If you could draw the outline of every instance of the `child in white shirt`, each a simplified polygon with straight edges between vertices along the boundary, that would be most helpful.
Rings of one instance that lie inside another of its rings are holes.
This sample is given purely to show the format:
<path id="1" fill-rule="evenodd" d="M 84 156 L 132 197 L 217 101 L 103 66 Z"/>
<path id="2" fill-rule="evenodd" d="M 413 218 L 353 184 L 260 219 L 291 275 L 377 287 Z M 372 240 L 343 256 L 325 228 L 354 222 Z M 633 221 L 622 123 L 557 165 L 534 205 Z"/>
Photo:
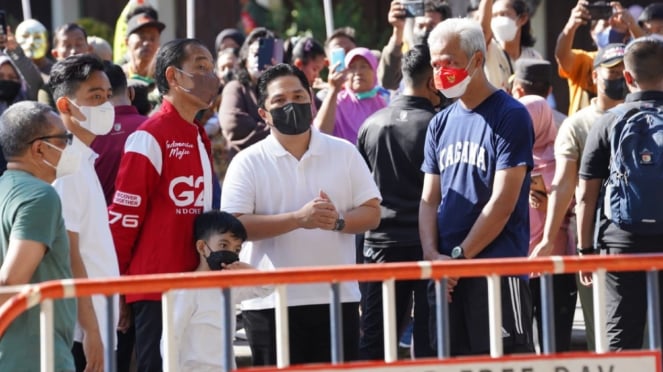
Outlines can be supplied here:
<path id="1" fill-rule="evenodd" d="M 232 315 L 232 330 L 225 330 L 222 324 L 221 313 L 221 288 L 208 288 L 206 289 L 176 290 L 173 294 L 174 309 L 173 322 L 174 328 L 172 334 L 174 338 L 178 371 L 217 371 L 221 369 L 222 354 L 221 341 L 223 332 L 235 332 L 235 317 Z M 247 237 L 246 231 L 239 220 L 229 213 L 218 211 L 208 211 L 198 216 L 195 220 L 194 232 L 195 246 L 200 258 L 200 263 L 195 271 L 202 272 L 213 270 L 231 270 L 254 269 L 249 264 L 239 261 L 238 253 Z M 262 287 L 237 287 L 231 289 L 232 309 L 240 301 L 251 298 L 267 296 L 273 289 L 272 285 Z M 163 336 L 162 338 L 162 356 L 163 354 Z M 235 367 L 233 354 L 233 368 Z"/>

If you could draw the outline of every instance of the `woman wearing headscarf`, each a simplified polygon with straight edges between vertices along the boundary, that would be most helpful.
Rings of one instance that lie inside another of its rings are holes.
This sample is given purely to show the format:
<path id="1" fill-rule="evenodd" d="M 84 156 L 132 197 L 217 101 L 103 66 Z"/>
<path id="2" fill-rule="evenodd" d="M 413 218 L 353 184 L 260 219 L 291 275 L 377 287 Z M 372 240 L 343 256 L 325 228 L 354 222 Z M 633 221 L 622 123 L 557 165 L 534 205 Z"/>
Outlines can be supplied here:
<path id="1" fill-rule="evenodd" d="M 345 59 L 347 81 L 346 79 L 344 85 L 338 84 L 329 84 L 331 89 L 324 102 L 314 123 L 322 132 L 346 139 L 352 143 L 356 143 L 358 130 L 366 119 L 372 114 L 386 106 L 386 102 L 383 95 L 386 91 L 377 84 L 377 59 L 369 49 L 361 47 L 350 50 Z M 332 71 L 336 66 L 331 66 Z"/>
<path id="2" fill-rule="evenodd" d="M 5 55 L 0 55 L 0 116 L 4 111 L 4 110 L 12 104 L 26 99 L 26 89 L 22 77 L 9 57 Z"/>
<path id="3" fill-rule="evenodd" d="M 26 97 L 25 85 L 21 76 L 9 57 L 5 55 L 0 55 L 0 115 L 11 105 L 16 102 L 24 100 Z M 6 162 L 0 148 L 0 174 L 2 174 L 6 168 Z"/>
<path id="4" fill-rule="evenodd" d="M 551 186 L 555 170 L 554 143 L 557 132 L 557 128 L 554 123 L 552 110 L 545 99 L 539 96 L 527 95 L 518 99 L 524 104 L 531 116 L 535 135 L 533 150 L 534 167 L 531 173 L 532 181 L 530 191 L 530 238 L 529 247 L 531 256 L 539 256 L 540 252 L 532 253 L 533 249 L 541 241 L 546 217 L 547 197 L 551 190 Z M 577 294 L 575 274 L 558 274 L 553 277 L 553 288 L 556 348 L 557 352 L 570 350 L 571 334 Z M 553 251 L 549 255 L 575 255 L 573 235 L 569 230 L 569 220 L 572 215 L 569 211 L 565 219 L 555 242 Z M 532 275 L 530 282 L 535 317 L 537 318 L 539 341 L 542 345 L 541 298 L 540 281 L 538 275 Z"/>

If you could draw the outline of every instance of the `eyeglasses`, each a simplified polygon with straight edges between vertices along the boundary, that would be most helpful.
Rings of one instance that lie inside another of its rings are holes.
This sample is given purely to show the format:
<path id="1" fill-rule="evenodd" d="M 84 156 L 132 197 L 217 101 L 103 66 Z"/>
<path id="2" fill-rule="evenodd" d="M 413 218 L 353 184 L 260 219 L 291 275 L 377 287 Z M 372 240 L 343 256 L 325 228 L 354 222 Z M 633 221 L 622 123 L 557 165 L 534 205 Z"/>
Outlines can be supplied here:
<path id="1" fill-rule="evenodd" d="M 68 132 L 61 134 L 38 137 L 28 142 L 28 144 L 31 144 L 38 140 L 46 140 L 54 138 L 58 138 L 63 140 L 65 141 L 67 145 L 71 145 L 73 141 L 73 134 Z"/>

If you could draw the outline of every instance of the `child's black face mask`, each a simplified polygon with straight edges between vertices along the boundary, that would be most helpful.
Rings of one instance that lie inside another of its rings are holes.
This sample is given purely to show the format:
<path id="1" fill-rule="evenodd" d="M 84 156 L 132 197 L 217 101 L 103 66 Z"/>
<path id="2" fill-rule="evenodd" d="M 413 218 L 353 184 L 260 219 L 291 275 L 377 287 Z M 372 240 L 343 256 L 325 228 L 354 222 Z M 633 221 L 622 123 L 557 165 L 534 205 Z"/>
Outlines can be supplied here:
<path id="1" fill-rule="evenodd" d="M 222 263 L 227 265 L 239 261 L 239 257 L 238 254 L 232 251 L 225 250 L 217 251 L 213 251 L 210 249 L 211 253 L 206 257 L 207 263 L 211 270 L 222 270 L 223 268 Z"/>

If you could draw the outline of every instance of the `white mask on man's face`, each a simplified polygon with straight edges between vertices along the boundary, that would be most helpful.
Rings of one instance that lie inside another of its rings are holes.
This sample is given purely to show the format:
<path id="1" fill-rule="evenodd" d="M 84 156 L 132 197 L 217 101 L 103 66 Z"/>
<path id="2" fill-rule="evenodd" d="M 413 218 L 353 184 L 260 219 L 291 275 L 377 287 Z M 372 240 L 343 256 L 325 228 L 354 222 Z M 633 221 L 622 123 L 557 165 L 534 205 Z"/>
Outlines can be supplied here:
<path id="1" fill-rule="evenodd" d="M 47 141 L 44 141 L 48 146 L 60 152 L 61 154 L 60 158 L 57 165 L 54 165 L 44 159 L 43 162 L 56 170 L 56 179 L 69 175 L 76 173 L 79 169 L 82 161 L 81 153 L 73 148 L 71 145 L 67 145 L 63 150 Z"/>
<path id="2" fill-rule="evenodd" d="M 77 120 L 81 126 L 96 135 L 104 135 L 110 132 L 114 124 L 115 112 L 113 105 L 109 101 L 97 106 L 79 106 L 70 101 L 71 104 L 78 108 L 81 113 L 85 116 L 84 120 Z"/>

